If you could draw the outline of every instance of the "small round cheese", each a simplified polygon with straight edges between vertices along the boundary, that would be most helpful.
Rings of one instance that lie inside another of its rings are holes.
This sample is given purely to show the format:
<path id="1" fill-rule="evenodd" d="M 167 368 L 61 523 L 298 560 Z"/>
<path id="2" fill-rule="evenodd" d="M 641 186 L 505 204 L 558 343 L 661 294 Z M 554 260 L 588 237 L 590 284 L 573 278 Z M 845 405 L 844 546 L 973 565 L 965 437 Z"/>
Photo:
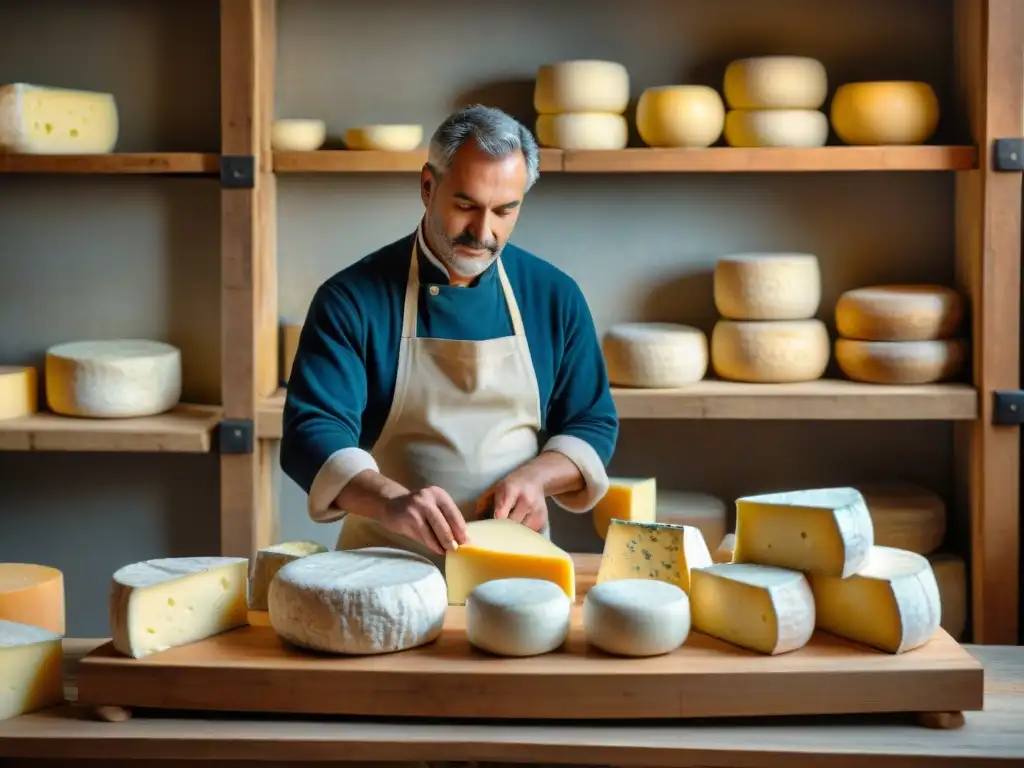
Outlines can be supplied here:
<path id="1" fill-rule="evenodd" d="M 704 377 L 708 366 L 708 349 L 706 335 L 697 328 L 673 323 L 621 323 L 610 328 L 603 338 L 602 348 L 610 382 L 614 386 L 645 388 L 676 388 L 695 383 Z"/>
<path id="2" fill-rule="evenodd" d="M 883 483 L 858 486 L 868 507 L 874 531 L 874 544 L 908 551 L 924 555 L 930 554 L 939 548 L 946 534 L 947 516 L 946 505 L 939 495 L 925 488 L 907 483 Z"/>
<path id="3" fill-rule="evenodd" d="M 281 119 L 273 121 L 271 128 L 271 143 L 272 149 L 282 151 L 316 151 L 324 144 L 326 137 L 326 124 L 323 120 L 309 119 Z"/>
<path id="4" fill-rule="evenodd" d="M 466 602 L 466 629 L 469 642 L 474 646 L 495 655 L 518 657 L 539 655 L 550 652 L 563 644 L 569 633 L 571 602 L 562 588 L 550 581 L 531 578 L 506 578 L 485 582 L 471 590 Z"/>
<path id="5" fill-rule="evenodd" d="M 852 145 L 911 145 L 922 144 L 932 136 L 938 127 L 940 108 L 938 98 L 930 85 L 922 82 L 897 81 L 893 82 L 864 82 L 844 84 L 837 89 L 831 104 L 831 121 L 833 129 L 842 142 Z"/>
<path id="6" fill-rule="evenodd" d="M 611 654 L 636 657 L 653 656 L 672 652 L 684 643 L 690 631 L 690 609 L 688 595 L 679 587 L 665 582 L 647 579 L 621 579 L 597 584 L 587 592 L 583 605 L 583 624 L 587 641 L 599 649 Z"/>
<path id="7" fill-rule="evenodd" d="M 962 638 L 967 625 L 967 593 L 968 575 L 964 559 L 954 554 L 940 553 L 928 556 L 938 587 L 941 605 L 941 627 L 954 639 L 958 641 Z"/>
<path id="8" fill-rule="evenodd" d="M 829 361 L 830 345 L 827 329 L 821 321 L 813 319 L 794 321 L 756 321 L 746 322 L 723 320 L 717 322 L 712 333 L 711 346 L 712 365 L 718 376 L 727 380 L 757 383 L 789 383 L 816 380 L 824 374 Z"/>
<path id="9" fill-rule="evenodd" d="M 552 115 L 539 115 L 536 121 L 535 130 L 538 143 L 544 147 L 573 151 L 592 150 L 617 150 L 625 148 L 628 142 L 628 124 L 626 118 L 617 114 L 589 112 L 591 113 L 571 113 Z"/>
<path id="10" fill-rule="evenodd" d="M 0 563 L 0 619 L 41 628 L 60 635 L 65 634 L 65 585 L 63 573 L 58 569 L 43 565 L 24 563 Z"/>
<path id="11" fill-rule="evenodd" d="M 599 60 L 571 60 L 542 65 L 538 70 L 534 92 L 534 108 L 539 115 L 564 113 L 597 112 L 623 114 L 627 109 L 630 93 L 630 82 L 627 69 L 621 63 Z"/>
<path id="12" fill-rule="evenodd" d="M 649 88 L 643 91 L 638 101 L 636 112 L 636 123 L 638 132 L 642 140 L 650 147 L 684 147 L 705 148 L 716 142 L 722 133 L 725 117 L 725 109 L 720 95 L 712 88 L 700 85 L 674 85 Z"/>
<path id="13" fill-rule="evenodd" d="M 12 419 L 30 415 L 38 412 L 38 376 L 35 368 L 26 366 L 0 366 L 0 420 Z"/>
<path id="14" fill-rule="evenodd" d="M 446 582 L 439 569 L 423 556 L 391 548 L 370 547 L 356 550 L 324 552 L 299 559 L 283 566 L 271 582 L 268 595 L 268 609 L 271 626 L 280 637 L 296 645 L 323 652 L 357 655 L 381 654 L 409 649 L 431 642 L 441 634 L 448 605 Z"/>
<path id="15" fill-rule="evenodd" d="M 748 58 L 732 61 L 726 68 L 724 78 L 724 92 L 726 100 L 732 109 L 793 109 L 818 110 L 824 105 L 828 90 L 827 74 L 824 65 L 819 61 L 812 58 L 795 56 L 765 56 Z"/>
<path id="16" fill-rule="evenodd" d="M 727 506 L 722 499 L 703 493 L 670 490 L 658 488 L 656 495 L 656 522 L 697 527 L 708 544 L 720 541 L 725 534 L 727 525 Z"/>
<path id="17" fill-rule="evenodd" d="M 420 147 L 423 139 L 423 126 L 412 124 L 406 125 L 396 124 L 394 125 L 372 125 L 349 128 L 344 135 L 344 144 L 350 150 L 398 152 L 413 151 Z"/>
<path id="18" fill-rule="evenodd" d="M 714 298 L 716 309 L 724 318 L 734 320 L 803 320 L 813 318 L 819 308 L 821 297 L 821 274 L 818 260 L 814 255 L 797 253 L 781 254 L 738 254 L 722 257 L 717 261 L 714 274 Z"/>
<path id="19" fill-rule="evenodd" d="M 947 286 L 923 285 L 879 285 L 848 290 L 839 297 L 835 309 L 837 331 L 841 337 L 871 341 L 916 341 L 944 339 L 954 335 L 963 316 L 963 300 L 958 292 Z"/>
<path id="20" fill-rule="evenodd" d="M 851 380 L 868 383 L 903 385 L 932 383 L 949 379 L 958 373 L 966 356 L 966 344 L 958 339 L 941 340 L 878 342 L 847 339 L 837 339 L 835 343 L 835 358 L 842 372 Z"/>
<path id="21" fill-rule="evenodd" d="M 828 118 L 823 112 L 812 110 L 734 110 L 725 115 L 724 134 L 729 146 L 747 148 L 770 147 L 792 147 L 799 148 L 820 147 L 826 144 L 829 132 Z"/>

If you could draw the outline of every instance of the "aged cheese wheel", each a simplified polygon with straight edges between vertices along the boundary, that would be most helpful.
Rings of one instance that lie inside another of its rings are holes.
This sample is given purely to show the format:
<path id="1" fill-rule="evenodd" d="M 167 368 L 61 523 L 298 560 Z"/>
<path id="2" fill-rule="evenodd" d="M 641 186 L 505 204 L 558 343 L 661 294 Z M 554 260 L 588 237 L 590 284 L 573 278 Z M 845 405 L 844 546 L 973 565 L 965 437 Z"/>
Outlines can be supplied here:
<path id="1" fill-rule="evenodd" d="M 704 378 L 708 365 L 708 349 L 706 335 L 698 329 L 684 325 L 668 323 L 622 323 L 612 327 L 604 336 L 602 346 L 610 383 L 616 386 L 643 388 L 674 388 L 694 383 Z"/>
<path id="2" fill-rule="evenodd" d="M 821 277 L 818 259 L 812 254 L 752 254 L 731 255 L 720 258 L 716 264 L 714 275 L 714 299 L 717 311 L 725 318 L 732 320 L 803 320 L 813 318 L 819 307 L 821 296 Z"/>
<path id="3" fill-rule="evenodd" d="M 30 415 L 38 411 L 38 378 L 36 368 L 23 366 L 0 366 L 0 421 Z"/>
<path id="4" fill-rule="evenodd" d="M 958 292 L 947 286 L 923 285 L 882 285 L 859 288 L 844 292 L 837 301 L 835 312 L 837 331 L 841 337 L 871 341 L 913 341 L 945 339 L 955 334 L 963 315 L 963 300 Z"/>
<path id="5" fill-rule="evenodd" d="M 423 126 L 412 124 L 397 124 L 393 125 L 372 125 L 349 128 L 344 135 L 344 143 L 349 150 L 368 150 L 396 152 L 411 151 L 416 150 L 421 145 L 423 138 Z"/>
<path id="6" fill-rule="evenodd" d="M 285 151 L 316 151 L 324 144 L 326 137 L 326 124 L 323 120 L 309 119 L 282 119 L 273 121 L 271 128 L 271 145 L 274 150 Z"/>
<path id="7" fill-rule="evenodd" d="M 732 109 L 793 109 L 818 110 L 824 105 L 828 89 L 827 75 L 824 65 L 819 61 L 812 58 L 795 56 L 765 56 L 740 59 L 731 62 L 726 68 L 724 78 L 724 92 L 726 101 Z"/>
<path id="8" fill-rule="evenodd" d="M 955 639 L 959 641 L 963 636 L 967 622 L 967 590 L 968 578 L 966 565 L 964 559 L 954 554 L 938 553 L 928 556 L 937 582 L 941 600 L 941 627 Z"/>
<path id="9" fill-rule="evenodd" d="M 875 544 L 905 550 L 924 555 L 930 554 L 939 548 L 945 536 L 947 521 L 947 512 L 945 503 L 939 495 L 922 487 L 905 483 L 869 484 L 857 486 L 867 502 L 873 525 Z"/>
<path id="10" fill-rule="evenodd" d="M 637 103 L 636 122 L 638 132 L 642 140 L 650 147 L 707 147 L 716 142 L 723 132 L 725 109 L 720 94 L 710 87 L 698 85 L 674 85 L 648 88 L 641 95 Z"/>
<path id="11" fill-rule="evenodd" d="M 696 527 L 700 531 L 708 545 L 713 546 L 725 536 L 727 525 L 727 506 L 723 500 L 712 495 L 703 493 L 658 489 L 656 496 L 656 522 Z"/>
<path id="12" fill-rule="evenodd" d="M 840 140 L 850 145 L 910 145 L 921 144 L 928 140 L 937 129 L 940 113 L 939 101 L 931 85 L 922 82 L 892 81 L 888 82 L 864 82 L 844 84 L 837 89 L 831 104 L 831 118 L 832 126 Z"/>
<path id="13" fill-rule="evenodd" d="M 734 110 L 729 111 L 725 118 L 724 131 L 726 142 L 733 147 L 792 147 L 803 148 L 824 146 L 828 138 L 829 128 L 827 116 L 822 112 L 814 110 Z"/>
<path id="14" fill-rule="evenodd" d="M 966 355 L 966 345 L 963 341 L 954 339 L 945 340 L 876 342 L 847 339 L 837 339 L 835 343 L 835 358 L 842 372 L 851 380 L 869 383 L 901 385 L 932 383 L 948 379 L 958 374 Z"/>
<path id="15" fill-rule="evenodd" d="M 58 569 L 42 565 L 22 563 L 0 563 L 0 619 L 41 628 L 60 635 L 65 634 L 65 590 L 63 573 Z"/>
<path id="16" fill-rule="evenodd" d="M 534 92 L 534 108 L 539 115 L 578 112 L 602 112 L 622 115 L 626 110 L 629 102 L 630 84 L 628 72 L 625 66 L 617 62 L 594 60 L 570 60 L 543 65 L 538 69 Z"/>
<path id="17" fill-rule="evenodd" d="M 590 112 L 586 113 L 544 114 L 538 116 L 535 126 L 537 141 L 541 146 L 571 151 L 596 150 L 617 150 L 625 148 L 628 142 L 628 124 L 626 118 L 618 114 Z"/>
<path id="18" fill-rule="evenodd" d="M 748 322 L 721 320 L 716 323 L 711 338 L 711 359 L 715 371 L 721 379 L 757 383 L 788 383 L 815 380 L 823 376 L 829 360 L 829 337 L 825 325 L 818 319 L 794 321 L 754 321 Z"/>

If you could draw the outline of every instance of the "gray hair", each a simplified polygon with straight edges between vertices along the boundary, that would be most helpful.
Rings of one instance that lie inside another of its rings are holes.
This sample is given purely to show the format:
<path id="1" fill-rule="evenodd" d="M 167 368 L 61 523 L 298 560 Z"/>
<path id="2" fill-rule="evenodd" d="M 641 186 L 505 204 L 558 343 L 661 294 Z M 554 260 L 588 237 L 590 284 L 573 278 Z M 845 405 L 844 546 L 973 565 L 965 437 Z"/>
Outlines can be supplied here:
<path id="1" fill-rule="evenodd" d="M 504 157 L 521 150 L 526 161 L 527 177 L 527 191 L 535 184 L 539 176 L 539 149 L 533 134 L 521 123 L 503 111 L 495 108 L 477 104 L 462 108 L 448 116 L 436 130 L 431 139 L 427 165 L 436 176 L 442 175 L 449 166 L 456 152 L 469 138 L 473 138 L 480 149 L 489 156 L 497 158 Z"/>

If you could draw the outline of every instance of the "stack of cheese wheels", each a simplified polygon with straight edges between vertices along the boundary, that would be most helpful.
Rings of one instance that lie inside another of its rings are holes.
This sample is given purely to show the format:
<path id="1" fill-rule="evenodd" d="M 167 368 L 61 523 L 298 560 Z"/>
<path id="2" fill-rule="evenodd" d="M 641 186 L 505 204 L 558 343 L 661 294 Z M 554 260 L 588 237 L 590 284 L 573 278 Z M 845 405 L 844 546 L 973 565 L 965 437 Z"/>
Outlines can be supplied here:
<path id="1" fill-rule="evenodd" d="M 650 147 L 678 147 L 705 148 L 716 142 L 722 134 L 725 118 L 725 108 L 720 94 L 710 87 L 701 85 L 671 85 L 649 88 L 642 92 L 637 105 L 636 120 L 637 130 L 642 140 Z"/>
<path id="2" fill-rule="evenodd" d="M 641 388 L 678 388 L 700 381 L 706 373 L 709 360 L 707 339 L 703 332 L 691 326 L 671 323 L 623 323 L 612 326 L 604 335 L 602 348 L 610 382 L 614 386 Z"/>
<path id="3" fill-rule="evenodd" d="M 19 366 L 0 366 L 0 421 L 26 416 L 36 413 L 38 409 L 38 376 L 35 367 Z"/>
<path id="4" fill-rule="evenodd" d="M 624 114 L 629 104 L 630 84 L 627 69 L 620 63 L 595 60 L 573 60 L 542 65 L 538 70 L 534 93 L 534 107 L 538 115 L 535 130 L 538 142 L 545 147 L 567 150 L 616 150 L 625 148 L 628 142 L 628 124 Z"/>
<path id="5" fill-rule="evenodd" d="M 765 56 L 735 60 L 727 66 L 724 78 L 724 94 L 730 110 L 725 119 L 724 130 L 727 143 L 734 147 L 821 147 L 828 140 L 829 124 L 826 114 L 821 110 L 827 97 L 828 85 L 826 71 L 822 63 L 812 58 L 793 56 Z"/>
<path id="6" fill-rule="evenodd" d="M 785 383 L 815 380 L 822 376 L 829 362 L 830 344 L 826 326 L 814 317 L 820 304 L 821 290 L 820 270 L 817 258 L 812 254 L 793 253 L 761 254 L 754 253 L 726 256 L 718 260 L 714 275 L 714 296 L 716 308 L 722 317 L 715 325 L 711 341 L 711 361 L 717 376 L 727 380 L 757 383 Z"/>
<path id="7" fill-rule="evenodd" d="M 938 127 L 940 112 L 938 99 L 932 87 L 928 83 L 908 81 L 889 81 L 885 82 L 861 82 L 844 84 L 837 89 L 831 104 L 831 124 L 838 138 L 844 143 L 854 145 L 909 145 L 922 144 L 932 136 Z"/>
<path id="8" fill-rule="evenodd" d="M 963 300 L 955 290 L 940 285 L 879 285 L 850 290 L 841 295 L 835 308 L 836 326 L 839 337 L 835 345 L 836 360 L 843 373 L 852 380 L 878 384 L 925 384 L 947 379 L 958 373 L 965 359 L 966 343 L 953 337 L 963 316 Z"/>

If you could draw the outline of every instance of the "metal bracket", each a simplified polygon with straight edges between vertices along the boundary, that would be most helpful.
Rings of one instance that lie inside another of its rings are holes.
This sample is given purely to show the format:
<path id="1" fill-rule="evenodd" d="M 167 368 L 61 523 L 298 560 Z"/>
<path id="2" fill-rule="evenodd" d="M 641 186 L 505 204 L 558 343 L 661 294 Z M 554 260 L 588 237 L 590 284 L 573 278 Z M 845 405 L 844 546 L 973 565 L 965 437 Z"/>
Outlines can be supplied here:
<path id="1" fill-rule="evenodd" d="M 1024 390 L 1008 390 L 1004 391 L 994 391 L 993 396 L 993 411 L 992 424 L 1005 426 L 1024 425 Z"/>
<path id="2" fill-rule="evenodd" d="M 230 189 L 252 189 L 255 185 L 255 157 L 251 155 L 221 155 L 221 162 L 220 173 L 221 187 Z"/>
<path id="3" fill-rule="evenodd" d="M 993 153 L 993 166 L 995 171 L 1010 172 L 1024 172 L 1024 138 L 1003 138 L 994 140 Z"/>
<path id="4" fill-rule="evenodd" d="M 252 454 L 255 450 L 255 442 L 254 437 L 255 433 L 253 420 L 247 419 L 225 419 L 220 421 L 218 432 L 218 444 L 219 452 L 223 454 Z"/>

